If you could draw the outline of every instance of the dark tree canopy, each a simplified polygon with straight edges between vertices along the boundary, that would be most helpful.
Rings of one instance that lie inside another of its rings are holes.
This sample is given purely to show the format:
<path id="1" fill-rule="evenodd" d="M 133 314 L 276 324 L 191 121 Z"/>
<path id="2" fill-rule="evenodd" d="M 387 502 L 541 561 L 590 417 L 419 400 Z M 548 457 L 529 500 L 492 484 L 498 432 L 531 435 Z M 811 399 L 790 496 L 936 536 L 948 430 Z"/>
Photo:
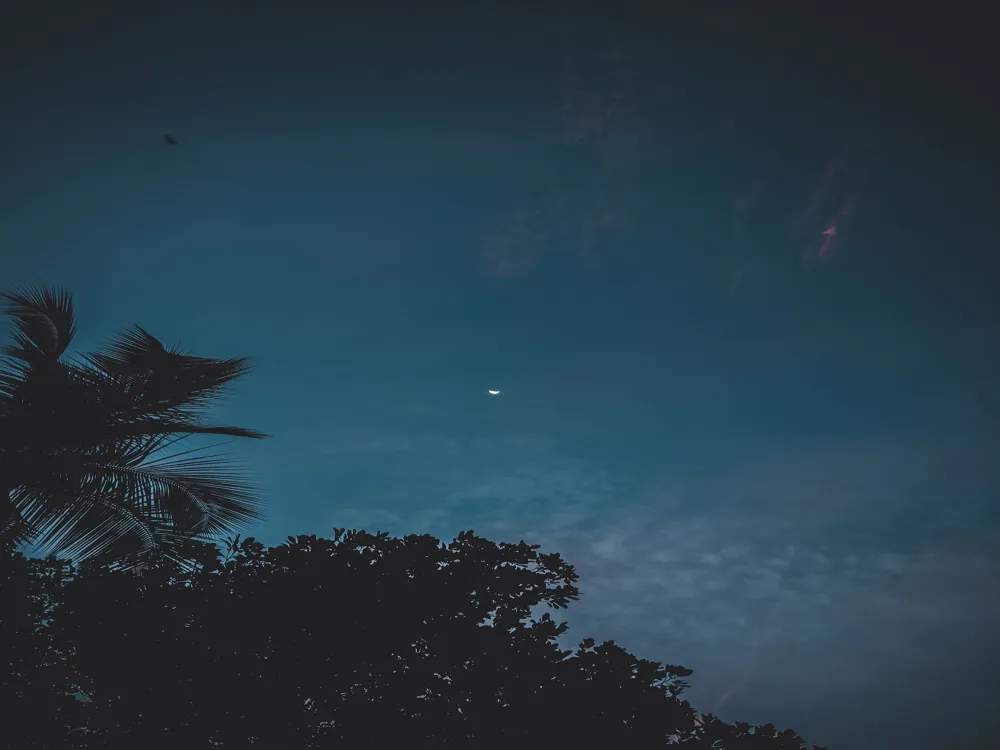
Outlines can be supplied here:
<path id="1" fill-rule="evenodd" d="M 51 560 L 28 560 L 16 552 L 3 571 L 4 575 L 0 582 L 0 718 L 0 747 L 29 750 L 61 747 L 69 728 L 80 725 L 83 720 L 83 705 L 71 696 L 79 688 L 69 656 L 54 640 L 52 629 L 45 627 L 58 601 L 67 565 Z"/>
<path id="2" fill-rule="evenodd" d="M 579 596 L 574 569 L 557 554 L 542 554 L 535 545 L 494 543 L 466 531 L 447 546 L 429 536 L 398 537 L 337 529 L 334 540 L 302 535 L 270 549 L 251 539 L 233 541 L 224 553 L 210 544 L 190 543 L 184 555 L 195 563 L 187 568 L 164 556 L 141 570 L 65 569 L 54 561 L 39 563 L 27 589 L 57 605 L 43 631 L 50 648 L 28 658 L 43 666 L 56 652 L 64 663 L 56 677 L 87 699 L 76 702 L 73 731 L 56 747 L 109 749 L 215 747 L 322 748 L 429 747 L 506 748 L 521 746 L 654 747 L 676 743 L 689 748 L 798 750 L 806 745 L 793 731 L 779 733 L 771 726 L 730 725 L 696 712 L 680 695 L 692 670 L 637 658 L 614 643 L 585 639 L 576 651 L 560 650 L 557 640 L 568 628 L 537 607 L 563 608 Z M 35 724 L 67 724 L 52 717 L 60 704 L 40 702 Z"/>

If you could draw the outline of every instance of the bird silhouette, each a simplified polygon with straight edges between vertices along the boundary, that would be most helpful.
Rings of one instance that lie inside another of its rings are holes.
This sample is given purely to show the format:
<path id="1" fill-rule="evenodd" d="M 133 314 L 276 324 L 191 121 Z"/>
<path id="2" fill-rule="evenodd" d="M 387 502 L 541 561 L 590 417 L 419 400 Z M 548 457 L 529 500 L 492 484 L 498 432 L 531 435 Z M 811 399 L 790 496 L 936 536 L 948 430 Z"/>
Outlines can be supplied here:
<path id="1" fill-rule="evenodd" d="M 170 134 L 166 134 L 164 137 L 165 145 L 178 145 L 179 142 Z"/>

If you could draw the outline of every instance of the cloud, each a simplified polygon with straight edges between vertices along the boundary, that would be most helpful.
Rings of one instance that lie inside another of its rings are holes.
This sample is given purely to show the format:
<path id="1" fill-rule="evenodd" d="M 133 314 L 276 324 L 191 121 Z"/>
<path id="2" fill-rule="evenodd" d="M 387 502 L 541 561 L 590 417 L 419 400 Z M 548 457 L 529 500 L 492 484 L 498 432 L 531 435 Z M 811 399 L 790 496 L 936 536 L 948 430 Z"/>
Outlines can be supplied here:
<path id="1" fill-rule="evenodd" d="M 457 441 L 447 436 L 430 434 L 411 436 L 405 436 L 400 433 L 374 429 L 359 428 L 340 433 L 327 439 L 321 453 L 324 457 L 334 459 L 369 454 L 404 453 L 419 453 L 441 455 L 454 455 L 458 449 Z"/>
<path id="2" fill-rule="evenodd" d="M 814 741 L 834 743 L 838 726 L 806 711 L 843 693 L 862 695 L 870 704 L 891 703 L 902 713 L 920 711 L 928 679 L 952 680 L 987 656 L 970 648 L 1000 627 L 1000 602 L 984 595 L 1000 581 L 1000 545 L 986 520 L 999 478 L 988 462 L 993 447 L 915 441 L 893 444 L 859 440 L 713 467 L 710 473 L 651 477 L 640 483 L 561 455 L 557 445 L 537 459 L 526 453 L 463 486 L 459 476 L 448 479 L 444 504 L 429 497 L 422 507 L 392 508 L 399 529 L 427 531 L 445 538 L 469 526 L 492 539 L 525 539 L 561 553 L 579 569 L 583 598 L 569 610 L 569 642 L 589 635 L 617 640 L 636 654 L 694 667 L 692 702 L 724 712 L 727 718 L 792 725 Z M 365 509 L 355 509 L 357 522 L 364 523 Z"/>
<path id="3" fill-rule="evenodd" d="M 859 210 L 871 211 L 868 182 L 874 167 L 868 138 L 864 134 L 847 140 L 827 158 L 820 168 L 805 178 L 805 184 L 777 179 L 775 174 L 767 168 L 738 192 L 731 205 L 732 246 L 728 254 L 731 258 L 725 269 L 724 283 L 728 285 L 730 295 L 736 295 L 751 282 L 756 286 L 765 279 L 774 276 L 785 278 L 782 269 L 787 268 L 789 244 L 798 257 L 801 266 L 809 267 L 834 261 L 841 247 L 851 239 L 852 223 Z M 790 192 L 794 197 L 787 203 L 779 196 Z"/>
<path id="4" fill-rule="evenodd" d="M 485 242 L 481 254 L 481 259 L 484 269 L 492 276 L 503 279 L 508 279 L 522 276 L 533 270 L 543 256 L 551 249 L 548 240 L 554 229 L 553 224 L 563 218 L 556 211 L 537 209 L 529 211 L 518 211 L 508 218 Z"/>
<path id="5" fill-rule="evenodd" d="M 545 161 L 564 165 L 555 173 L 541 174 L 540 170 L 525 175 L 526 194 L 536 194 L 499 219 L 482 244 L 480 255 L 484 271 L 495 278 L 512 279 L 529 275 L 547 257 L 558 254 L 564 260 L 595 270 L 601 268 L 613 249 L 618 254 L 634 227 L 637 201 L 635 182 L 644 160 L 659 134 L 643 113 L 637 83 L 637 68 L 629 56 L 632 40 L 609 30 L 588 46 L 567 26 L 557 32 L 564 52 L 554 91 L 556 126 L 544 137 L 554 158 Z M 542 190 L 531 189 L 541 183 Z"/>
<path id="6" fill-rule="evenodd" d="M 598 177 L 573 187 L 560 185 L 558 181 L 544 191 L 537 201 L 521 207 L 499 221 L 482 244 L 480 254 L 481 267 L 487 274 L 500 279 L 513 279 L 525 276 L 535 270 L 545 258 L 557 256 L 572 261 L 574 266 L 598 270 L 613 248 L 621 252 L 623 240 L 627 239 L 633 227 L 633 219 L 621 195 L 614 195 L 602 178 Z"/>
<path id="7" fill-rule="evenodd" d="M 792 231 L 796 241 L 806 246 L 802 256 L 805 262 L 827 262 L 832 258 L 833 252 L 850 221 L 857 211 L 871 165 L 866 154 L 867 141 L 857 140 L 845 144 L 828 161 L 816 179 L 802 209 L 793 222 Z"/>

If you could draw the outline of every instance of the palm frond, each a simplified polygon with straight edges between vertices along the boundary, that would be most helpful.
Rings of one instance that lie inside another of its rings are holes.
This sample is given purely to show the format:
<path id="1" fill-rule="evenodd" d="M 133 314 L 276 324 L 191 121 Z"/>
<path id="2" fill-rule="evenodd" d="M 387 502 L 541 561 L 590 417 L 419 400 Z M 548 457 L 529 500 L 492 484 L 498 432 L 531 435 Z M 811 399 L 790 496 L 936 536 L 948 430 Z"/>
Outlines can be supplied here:
<path id="1" fill-rule="evenodd" d="M 0 540 L 15 547 L 19 547 L 30 544 L 37 535 L 37 530 L 27 522 L 14 504 L 9 502 L 4 502 L 4 498 L 0 498 Z"/>
<path id="2" fill-rule="evenodd" d="M 89 503 L 82 503 L 72 511 L 68 509 L 50 525 L 48 532 L 35 548 L 44 554 L 55 554 L 93 565 L 124 568 L 133 567 L 152 556 L 160 556 L 183 565 L 186 561 L 186 549 L 194 542 L 210 542 L 211 538 L 202 531 L 171 519 L 151 518 L 122 503 L 114 503 L 107 494 L 91 497 Z"/>
<path id="3" fill-rule="evenodd" d="M 224 456 L 175 459 L 165 458 L 147 463 L 148 447 L 136 446 L 132 456 L 104 457 L 57 456 L 50 463 L 50 471 L 14 494 L 12 500 L 23 516 L 39 533 L 34 541 L 55 553 L 86 556 L 105 552 L 119 543 L 119 538 L 131 537 L 131 543 L 145 549 L 156 541 L 150 535 L 155 528 L 168 528 L 186 538 L 211 538 L 236 532 L 248 523 L 261 518 L 260 501 L 253 487 Z"/>
<path id="4" fill-rule="evenodd" d="M 147 390 L 141 379 L 109 374 L 92 367 L 71 362 L 58 362 L 44 371 L 0 373 L 0 416 L 4 416 L 4 436 L 0 436 L 0 446 L 6 437 L 21 443 L 30 442 L 39 446 L 39 440 L 64 447 L 71 445 L 83 447 L 102 441 L 129 440 L 138 435 L 167 433 L 180 434 L 211 434 L 258 439 L 267 437 L 266 433 L 236 426 L 204 424 L 199 409 L 183 403 L 150 404 Z M 23 439 L 30 434 L 36 437 L 30 441 Z M 174 400 L 184 402 L 179 393 Z"/>
<path id="5" fill-rule="evenodd" d="M 263 518 L 263 506 L 258 492 L 245 471 L 228 456 L 217 454 L 205 456 L 180 458 L 172 457 L 159 461 L 150 462 L 145 470 L 157 476 L 173 487 L 174 492 L 163 497 L 163 508 L 173 517 L 180 517 L 185 506 L 198 507 L 205 515 L 197 521 L 210 536 L 232 534 Z"/>
<path id="6" fill-rule="evenodd" d="M 266 439 L 272 437 L 267 433 L 247 428 L 243 428 L 234 426 L 179 424 L 168 425 L 169 429 L 164 430 L 167 432 L 180 432 L 190 434 L 201 434 L 222 435 L 232 437 L 239 437 L 251 439 Z"/>
<path id="7" fill-rule="evenodd" d="M 144 400 L 151 404 L 161 402 L 165 404 L 202 404 L 215 398 L 222 389 L 251 370 L 250 358 L 211 359 L 182 354 L 179 350 L 166 348 L 161 342 L 140 326 L 133 326 L 114 337 L 97 352 L 83 355 L 87 362 L 108 374 L 137 378 L 136 382 L 142 384 L 147 392 Z"/>
<path id="8" fill-rule="evenodd" d="M 233 426 L 220 426 L 204 425 L 190 421 L 174 421 L 165 419 L 133 423 L 123 428 L 123 432 L 137 434 L 174 434 L 193 435 L 197 434 L 212 435 L 219 435 L 257 439 L 264 439 L 270 437 L 268 434 L 255 430 Z"/>
<path id="9" fill-rule="evenodd" d="M 247 369 L 237 371 L 232 377 L 238 377 L 249 371 L 249 358 L 207 358 L 190 355 L 178 347 L 167 347 L 142 326 L 133 325 L 112 336 L 95 352 L 80 354 L 81 360 L 105 373 L 128 377 L 146 375 L 153 371 L 162 370 L 175 375 L 178 368 L 187 367 L 204 368 L 212 365 L 230 367 L 241 364 Z"/>
<path id="10" fill-rule="evenodd" d="M 112 555 L 124 550 L 144 554 L 165 544 L 166 555 L 181 555 L 183 543 L 234 533 L 261 516 L 259 498 L 239 470 L 219 456 L 192 456 L 202 448 L 170 456 L 165 452 L 186 437 L 198 434 L 250 438 L 268 437 L 262 432 L 234 426 L 204 424 L 201 413 L 235 380 L 250 371 L 249 358 L 204 359 L 167 347 L 139 325 L 125 330 L 96 352 L 68 361 L 60 359 L 76 332 L 69 292 L 37 286 L 1 294 L 13 319 L 14 345 L 0 353 L 0 484 L 10 488 L 11 513 L 5 513 L 0 525 L 21 544 L 39 544 L 55 552 L 85 557 Z"/>
<path id="11" fill-rule="evenodd" d="M 197 567 L 196 558 L 204 554 L 204 545 L 211 545 L 212 539 L 193 536 L 189 533 L 177 530 L 167 525 L 153 523 L 148 526 L 152 544 L 146 546 L 136 545 L 130 537 L 124 537 L 81 560 L 81 567 L 126 570 L 136 568 L 165 560 L 176 565 L 181 572 L 189 571 Z"/>
<path id="12" fill-rule="evenodd" d="M 13 337 L 16 345 L 5 347 L 4 352 L 9 356 L 31 363 L 47 359 L 58 359 L 65 352 L 76 332 L 76 327 L 71 294 L 64 289 L 41 286 L 29 286 L 0 293 L 0 297 L 6 301 L 5 312 L 13 318 Z"/>
<path id="13" fill-rule="evenodd" d="M 55 554 L 81 560 L 94 555 L 125 546 L 135 550 L 146 550 L 155 543 L 149 528 L 149 521 L 124 503 L 114 501 L 112 497 L 106 494 L 76 497 L 72 503 L 58 502 L 44 503 L 39 502 L 40 495 L 36 487 L 31 510 L 33 516 L 41 522 L 40 530 L 32 541 L 42 554 Z"/>
<path id="14" fill-rule="evenodd" d="M 25 382 L 31 367 L 24 361 L 5 354 L 0 354 L 0 399 L 13 399 Z"/>

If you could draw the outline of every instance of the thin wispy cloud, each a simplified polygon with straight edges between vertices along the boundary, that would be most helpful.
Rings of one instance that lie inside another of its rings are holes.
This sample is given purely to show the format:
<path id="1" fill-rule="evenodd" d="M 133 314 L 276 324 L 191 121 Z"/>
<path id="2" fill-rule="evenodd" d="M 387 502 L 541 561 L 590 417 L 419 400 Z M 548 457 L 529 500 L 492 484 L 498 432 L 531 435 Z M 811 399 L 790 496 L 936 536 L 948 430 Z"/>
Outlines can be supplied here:
<path id="1" fill-rule="evenodd" d="M 554 186 L 535 203 L 518 209 L 500 223 L 482 245 L 480 257 L 484 270 L 490 275 L 500 279 L 513 279 L 527 275 L 548 259 L 572 263 L 574 267 L 597 270 L 609 252 L 627 238 L 632 225 L 625 206 L 598 186 L 591 189 L 564 189 Z"/>
<path id="2" fill-rule="evenodd" d="M 790 706 L 788 716 L 757 713 L 759 696 L 774 684 L 793 685 L 806 705 L 833 690 L 856 690 L 875 660 L 880 671 L 899 675 L 899 684 L 888 681 L 883 689 L 905 694 L 914 659 L 944 667 L 949 661 L 970 659 L 964 644 L 1000 625 L 1000 605 L 984 595 L 1000 576 L 1000 549 L 975 521 L 989 511 L 985 498 L 1000 485 L 996 472 L 982 472 L 990 448 L 967 446 L 945 452 L 931 440 L 900 445 L 859 441 L 714 467 L 701 473 L 626 481 L 624 476 L 560 456 L 558 443 L 551 443 L 543 461 L 525 455 L 490 472 L 477 468 L 477 480 L 464 485 L 459 474 L 436 484 L 441 495 L 389 510 L 356 507 L 336 517 L 364 525 L 373 522 L 388 530 L 425 531 L 446 538 L 469 526 L 489 537 L 529 541 L 560 552 L 580 571 L 583 597 L 567 616 L 572 627 L 567 643 L 586 634 L 615 639 L 648 656 L 682 663 L 696 669 L 693 694 L 705 707 L 731 719 L 772 720 L 808 731 L 809 724 Z M 955 473 L 977 480 L 955 485 Z"/>
<path id="3" fill-rule="evenodd" d="M 865 139 L 858 138 L 836 149 L 815 174 L 801 183 L 790 177 L 781 179 L 766 170 L 735 194 L 731 205 L 732 245 L 727 254 L 731 259 L 724 281 L 732 297 L 751 284 L 755 286 L 766 280 L 787 279 L 790 249 L 797 256 L 800 267 L 808 268 L 833 261 L 852 245 L 853 218 L 865 207 L 865 195 L 873 167 Z M 773 218 L 784 215 L 786 232 L 775 233 Z M 761 235 L 763 226 L 769 227 L 767 237 Z M 803 193 L 805 198 L 793 197 Z"/>
<path id="4" fill-rule="evenodd" d="M 803 246 L 802 257 L 804 263 L 824 263 L 832 260 L 859 206 L 870 166 L 867 162 L 865 142 L 859 141 L 846 144 L 832 156 L 816 179 L 801 211 L 793 221 L 792 230 L 795 241 Z"/>
<path id="5" fill-rule="evenodd" d="M 644 152 L 654 145 L 654 130 L 644 115 L 634 78 L 636 73 L 627 51 L 630 41 L 610 33 L 596 40 L 583 40 L 568 24 L 557 32 L 563 54 L 554 78 L 554 127 L 544 138 L 565 166 L 524 175 L 526 194 L 535 196 L 512 208 L 489 230 L 480 252 L 483 270 L 495 277 L 507 280 L 524 276 L 538 268 L 546 258 L 556 257 L 577 267 L 599 270 L 611 255 L 620 253 L 637 220 L 635 181 L 642 166 Z"/>

